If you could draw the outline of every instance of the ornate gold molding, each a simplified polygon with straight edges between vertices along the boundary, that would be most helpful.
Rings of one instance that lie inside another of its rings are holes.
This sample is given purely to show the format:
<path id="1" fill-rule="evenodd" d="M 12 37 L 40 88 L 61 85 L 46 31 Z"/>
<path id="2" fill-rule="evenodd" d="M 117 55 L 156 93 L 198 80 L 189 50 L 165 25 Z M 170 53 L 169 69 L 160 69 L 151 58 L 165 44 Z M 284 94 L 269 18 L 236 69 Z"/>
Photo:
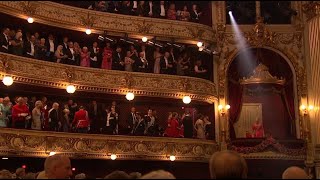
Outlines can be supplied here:
<path id="1" fill-rule="evenodd" d="M 215 42 L 215 37 L 213 28 L 206 25 L 195 23 L 160 19 L 152 18 L 131 16 L 115 14 L 84 9 L 47 1 L 36 1 L 36 3 L 31 3 L 37 5 L 36 10 L 33 16 L 36 22 L 58 27 L 81 31 L 84 31 L 90 19 L 89 24 L 94 25 L 92 32 L 101 33 L 105 31 L 126 33 L 135 35 L 139 34 L 149 36 L 154 36 L 166 38 L 175 38 L 176 41 L 184 41 L 195 42 L 199 40 L 209 43 Z M 25 7 L 21 4 L 26 4 L 25 2 L 1 1 L 0 4 L 0 12 L 21 18 L 26 18 Z M 92 19 L 95 19 L 94 23 L 92 23 Z"/>
<path id="2" fill-rule="evenodd" d="M 307 2 L 307 3 L 303 5 L 303 11 L 306 15 L 307 19 L 310 20 L 315 17 L 319 15 L 320 15 L 320 2 L 316 1 L 311 1 Z"/>
<path id="3" fill-rule="evenodd" d="M 77 90 L 125 95 L 129 91 L 134 93 L 138 96 L 145 96 L 171 98 L 181 98 L 186 95 L 189 95 L 192 99 L 205 102 L 212 103 L 217 100 L 216 95 L 216 88 L 213 82 L 206 80 L 197 78 L 145 73 L 141 73 L 118 71 L 98 69 L 80 67 L 48 62 L 2 53 L 0 53 L 0 61 L 6 60 L 10 65 L 10 74 L 16 82 L 56 88 L 64 88 L 71 83 L 76 86 Z M 3 72 L 0 76 L 4 76 Z"/>
<path id="4" fill-rule="evenodd" d="M 118 159 L 122 160 L 126 159 L 131 160 L 137 159 L 150 160 L 165 160 L 169 161 L 169 156 L 173 154 L 176 158 L 176 161 L 192 161 L 207 162 L 213 153 L 219 150 L 218 145 L 211 141 L 206 140 L 188 139 L 164 138 L 129 136 L 113 136 L 103 135 L 81 134 L 66 133 L 50 132 L 51 133 L 41 131 L 23 130 L 5 128 L 1 128 L 0 137 L 0 156 L 17 156 L 40 157 L 47 157 L 50 152 L 54 152 L 66 155 L 73 158 L 85 158 L 110 159 L 110 154 L 116 154 Z"/>

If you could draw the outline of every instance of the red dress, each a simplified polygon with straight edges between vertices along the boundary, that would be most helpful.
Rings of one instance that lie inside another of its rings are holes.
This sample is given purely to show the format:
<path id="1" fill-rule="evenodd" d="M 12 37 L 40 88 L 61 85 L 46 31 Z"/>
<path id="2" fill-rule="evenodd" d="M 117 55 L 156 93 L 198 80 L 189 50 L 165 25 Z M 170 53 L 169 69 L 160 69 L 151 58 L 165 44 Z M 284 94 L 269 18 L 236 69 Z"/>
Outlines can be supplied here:
<path id="1" fill-rule="evenodd" d="M 17 104 L 12 107 L 12 126 L 15 127 L 15 123 L 18 122 L 25 122 L 25 120 L 26 116 L 19 116 L 19 114 L 24 113 L 28 114 L 29 116 L 30 114 L 29 109 L 27 105 L 24 104 L 20 106 L 21 105 Z"/>
<path id="2" fill-rule="evenodd" d="M 85 110 L 82 109 L 80 110 L 79 111 L 75 113 L 74 119 L 72 123 L 72 124 L 76 126 L 77 130 L 79 128 L 85 128 L 89 127 L 90 123 L 89 124 L 88 112 Z"/>
<path id="3" fill-rule="evenodd" d="M 180 133 L 179 127 L 180 128 L 178 120 L 174 118 L 170 118 L 172 119 L 168 120 L 168 126 L 165 132 L 165 134 L 169 137 L 179 137 Z"/>
<path id="4" fill-rule="evenodd" d="M 112 49 L 107 47 L 105 47 L 103 53 L 103 59 L 101 67 L 102 69 L 106 69 L 111 70 L 112 64 Z"/>
<path id="5" fill-rule="evenodd" d="M 264 137 L 264 129 L 261 123 L 254 123 L 252 127 L 252 128 L 254 132 L 253 136 L 256 138 L 260 138 Z"/>

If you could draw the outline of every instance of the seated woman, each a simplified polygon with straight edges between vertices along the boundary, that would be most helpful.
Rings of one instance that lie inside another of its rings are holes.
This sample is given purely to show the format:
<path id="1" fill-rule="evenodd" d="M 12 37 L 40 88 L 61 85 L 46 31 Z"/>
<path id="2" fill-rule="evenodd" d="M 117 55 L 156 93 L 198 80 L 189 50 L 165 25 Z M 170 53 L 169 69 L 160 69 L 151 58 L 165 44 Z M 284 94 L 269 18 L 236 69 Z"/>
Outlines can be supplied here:
<path id="1" fill-rule="evenodd" d="M 264 136 L 264 129 L 262 124 L 259 118 L 258 117 L 252 127 L 253 133 L 253 137 L 256 138 L 263 138 Z"/>
<path id="2" fill-rule="evenodd" d="M 176 15 L 175 4 L 172 3 L 172 5 L 171 3 L 167 12 L 167 19 L 176 20 Z"/>

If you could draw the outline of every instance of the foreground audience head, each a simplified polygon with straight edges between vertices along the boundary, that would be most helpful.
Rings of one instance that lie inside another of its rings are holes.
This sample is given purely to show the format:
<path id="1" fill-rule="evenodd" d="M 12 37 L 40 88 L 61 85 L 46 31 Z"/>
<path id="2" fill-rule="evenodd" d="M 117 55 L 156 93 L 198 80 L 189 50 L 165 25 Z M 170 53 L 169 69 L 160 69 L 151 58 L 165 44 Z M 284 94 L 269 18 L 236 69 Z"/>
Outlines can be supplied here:
<path id="1" fill-rule="evenodd" d="M 140 179 L 176 179 L 171 173 L 163 170 L 156 170 L 158 171 L 153 171 L 141 177 Z"/>
<path id="2" fill-rule="evenodd" d="M 3 102 L 2 102 L 4 105 L 8 105 L 10 101 L 10 98 L 8 97 L 4 97 L 3 100 Z"/>
<path id="3" fill-rule="evenodd" d="M 86 179 L 86 175 L 83 173 L 79 173 L 81 174 L 77 174 L 75 177 L 75 179 Z"/>
<path id="4" fill-rule="evenodd" d="M 0 104 L 2 104 L 4 99 L 2 98 L 0 98 Z"/>
<path id="5" fill-rule="evenodd" d="M 248 170 L 247 165 L 245 160 L 241 155 L 236 152 L 232 151 L 220 151 L 222 152 L 217 152 L 213 154 L 210 160 L 209 164 L 210 174 L 212 179 L 232 179 L 236 178 L 241 179 L 246 179 Z"/>
<path id="6" fill-rule="evenodd" d="M 309 179 L 309 178 L 306 172 L 301 168 L 294 166 L 288 168 L 283 172 L 282 177 L 282 179 Z"/>
<path id="7" fill-rule="evenodd" d="M 141 173 L 137 172 L 133 172 L 129 174 L 131 180 L 132 179 L 138 179 L 143 175 Z"/>
<path id="8" fill-rule="evenodd" d="M 122 171 L 115 171 L 111 173 L 104 177 L 106 178 L 103 179 L 130 179 L 130 177 L 126 172 Z"/>
<path id="9" fill-rule="evenodd" d="M 18 168 L 18 170 L 17 168 L 15 173 L 18 178 L 20 177 L 21 178 L 25 176 L 26 174 L 25 169 L 22 168 Z"/>
<path id="10" fill-rule="evenodd" d="M 70 159 L 67 157 L 62 155 L 56 154 L 57 155 L 50 156 L 45 160 L 44 167 L 46 175 L 48 178 L 49 179 L 66 179 L 72 176 L 71 165 Z"/>
<path id="11" fill-rule="evenodd" d="M 40 171 L 36 177 L 36 179 L 48 179 L 47 175 L 46 175 L 45 171 L 41 171 L 41 173 Z"/>
<path id="12" fill-rule="evenodd" d="M 4 169 L 0 171 L 0 179 L 13 179 L 13 175 L 10 173 L 10 171 Z"/>

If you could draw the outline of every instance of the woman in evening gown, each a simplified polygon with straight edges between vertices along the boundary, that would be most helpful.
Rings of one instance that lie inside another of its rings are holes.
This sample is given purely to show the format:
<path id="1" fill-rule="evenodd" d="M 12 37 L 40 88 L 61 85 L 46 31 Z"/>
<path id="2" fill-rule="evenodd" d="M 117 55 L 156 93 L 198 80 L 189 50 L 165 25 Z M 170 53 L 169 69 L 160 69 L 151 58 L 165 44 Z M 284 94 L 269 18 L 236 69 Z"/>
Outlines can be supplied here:
<path id="1" fill-rule="evenodd" d="M 160 58 L 163 56 L 160 51 L 160 47 L 156 47 L 156 49 L 154 53 L 154 73 L 159 74 L 160 74 Z"/>
<path id="2" fill-rule="evenodd" d="M 256 138 L 263 138 L 264 136 L 264 129 L 262 124 L 260 120 L 258 119 L 260 118 L 257 118 L 255 123 L 254 123 L 252 127 L 253 133 L 253 137 Z"/>
<path id="3" fill-rule="evenodd" d="M 112 63 L 112 52 L 113 54 L 112 49 L 109 41 L 108 43 L 107 41 L 106 46 L 103 51 L 103 59 L 101 68 L 104 69 L 112 70 L 111 69 Z"/>
<path id="4" fill-rule="evenodd" d="M 205 136 L 205 127 L 203 119 L 203 118 L 202 114 L 198 119 L 195 124 L 195 129 L 197 133 L 197 138 L 199 139 L 203 139 L 207 138 Z"/>

